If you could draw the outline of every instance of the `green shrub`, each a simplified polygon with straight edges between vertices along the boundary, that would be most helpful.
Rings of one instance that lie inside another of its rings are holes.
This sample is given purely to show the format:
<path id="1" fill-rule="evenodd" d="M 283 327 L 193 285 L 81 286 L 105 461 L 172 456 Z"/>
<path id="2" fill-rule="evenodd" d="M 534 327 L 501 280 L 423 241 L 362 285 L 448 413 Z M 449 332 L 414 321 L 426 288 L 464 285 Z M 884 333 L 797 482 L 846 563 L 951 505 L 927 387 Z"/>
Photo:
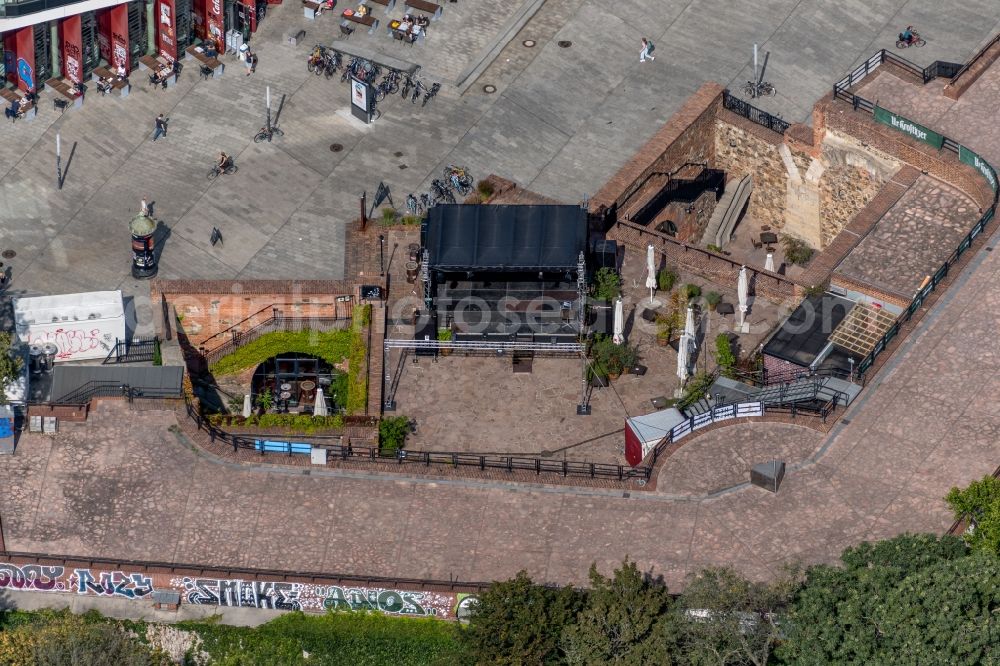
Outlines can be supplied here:
<path id="1" fill-rule="evenodd" d="M 381 223 L 386 226 L 390 226 L 396 224 L 398 216 L 398 214 L 396 210 L 390 207 L 381 209 L 381 213 L 382 219 Z"/>
<path id="2" fill-rule="evenodd" d="M 486 180 L 482 180 L 477 183 L 477 190 L 480 195 L 484 200 L 489 198 L 494 194 L 495 190 L 492 182 Z"/>
<path id="3" fill-rule="evenodd" d="M 684 286 L 683 290 L 684 294 L 688 301 L 692 301 L 697 299 L 701 295 L 702 291 L 700 286 L 693 284 L 688 283 Z"/>
<path id="4" fill-rule="evenodd" d="M 453 333 L 451 329 L 445 328 L 439 328 L 437 334 L 437 341 L 451 341 L 453 337 Z"/>
<path id="5" fill-rule="evenodd" d="M 152 363 L 155 366 L 162 366 L 163 364 L 162 353 L 160 341 L 157 338 L 154 342 L 153 356 Z"/>
<path id="6" fill-rule="evenodd" d="M 639 355 L 637 349 L 625 343 L 620 345 L 615 344 L 611 336 L 601 335 L 595 335 L 590 345 L 590 355 L 597 374 L 602 375 L 619 375 L 639 362 Z"/>
<path id="7" fill-rule="evenodd" d="M 707 249 L 713 252 L 719 253 L 723 253 L 723 249 L 721 246 L 714 244 L 709 244 L 707 245 Z"/>
<path id="8" fill-rule="evenodd" d="M 412 226 L 418 225 L 422 222 L 422 217 L 418 215 L 405 215 L 399 220 L 403 225 Z"/>
<path id="9" fill-rule="evenodd" d="M 715 378 L 712 374 L 704 373 L 699 373 L 689 380 L 682 397 L 675 406 L 679 409 L 683 410 L 704 398 L 714 382 Z"/>
<path id="10" fill-rule="evenodd" d="M 410 429 L 410 423 L 408 418 L 404 416 L 384 417 L 379 424 L 379 446 L 381 451 L 385 453 L 393 453 L 404 448 L 406 436 Z"/>
<path id="11" fill-rule="evenodd" d="M 344 417 L 338 414 L 318 417 L 307 414 L 268 413 L 244 418 L 239 414 L 212 414 L 207 417 L 210 424 L 221 428 L 230 427 L 234 428 L 251 427 L 282 429 L 287 430 L 289 434 L 303 434 L 307 435 L 326 430 L 338 430 L 344 428 Z"/>
<path id="12" fill-rule="evenodd" d="M 793 236 L 783 235 L 781 241 L 783 248 L 785 260 L 795 265 L 803 266 L 807 264 L 813 255 L 814 250 L 803 241 Z"/>
<path id="13" fill-rule="evenodd" d="M 371 305 L 366 305 L 355 306 L 350 332 L 349 367 L 348 390 L 346 405 L 347 413 L 352 414 L 364 413 L 367 408 L 367 390 L 368 370 L 367 366 L 368 354 L 366 328 L 370 323 L 371 315 Z"/>
<path id="14" fill-rule="evenodd" d="M 722 299 L 722 295 L 714 291 L 710 291 L 705 294 L 705 300 L 709 307 L 713 310 L 718 306 Z"/>
<path id="15" fill-rule="evenodd" d="M 257 407 L 266 412 L 272 408 L 274 403 L 272 392 L 267 387 L 257 396 L 256 403 Z"/>
<path id="16" fill-rule="evenodd" d="M 731 346 L 731 341 L 729 335 L 725 333 L 720 333 L 716 338 L 716 351 L 715 355 L 717 363 L 723 376 L 734 379 L 737 360 Z"/>
<path id="17" fill-rule="evenodd" d="M 620 295 L 621 289 L 621 280 L 617 272 L 610 268 L 603 267 L 596 272 L 594 280 L 594 295 L 597 300 L 606 301 L 611 301 Z"/>
<path id="18" fill-rule="evenodd" d="M 668 292 L 672 289 L 678 278 L 678 274 L 669 268 L 662 268 L 657 274 L 657 284 L 659 291 Z"/>

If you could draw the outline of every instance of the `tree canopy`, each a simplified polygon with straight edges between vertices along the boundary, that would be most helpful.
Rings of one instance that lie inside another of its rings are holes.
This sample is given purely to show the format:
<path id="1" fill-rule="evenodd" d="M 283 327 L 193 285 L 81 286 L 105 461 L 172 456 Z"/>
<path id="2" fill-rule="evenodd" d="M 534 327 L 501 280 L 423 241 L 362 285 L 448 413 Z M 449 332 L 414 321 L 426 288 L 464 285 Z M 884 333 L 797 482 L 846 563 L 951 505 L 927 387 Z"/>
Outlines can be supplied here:
<path id="1" fill-rule="evenodd" d="M 973 521 L 972 528 L 966 532 L 965 538 L 971 548 L 995 554 L 1000 553 L 1000 480 L 986 475 L 983 479 L 973 482 L 964 489 L 953 487 L 945 499 L 953 511 L 956 519 L 969 518 Z"/>

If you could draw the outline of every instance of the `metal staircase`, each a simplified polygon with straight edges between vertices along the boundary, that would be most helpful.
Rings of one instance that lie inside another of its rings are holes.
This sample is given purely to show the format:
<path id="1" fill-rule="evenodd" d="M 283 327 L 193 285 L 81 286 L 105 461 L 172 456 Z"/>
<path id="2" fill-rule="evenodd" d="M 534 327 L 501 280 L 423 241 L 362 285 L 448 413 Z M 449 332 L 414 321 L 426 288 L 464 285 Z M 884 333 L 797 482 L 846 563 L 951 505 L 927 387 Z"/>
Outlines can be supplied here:
<path id="1" fill-rule="evenodd" d="M 811 408 L 819 409 L 832 403 L 837 406 L 844 407 L 850 404 L 861 391 L 862 386 L 836 377 L 814 375 L 792 381 L 763 387 L 754 387 L 720 377 L 709 392 L 710 396 L 725 395 L 720 404 L 732 402 L 762 402 L 765 407 L 778 408 L 795 408 L 807 411 Z M 715 406 L 716 398 L 701 399 L 683 410 L 686 416 L 691 417 L 710 411 Z"/>

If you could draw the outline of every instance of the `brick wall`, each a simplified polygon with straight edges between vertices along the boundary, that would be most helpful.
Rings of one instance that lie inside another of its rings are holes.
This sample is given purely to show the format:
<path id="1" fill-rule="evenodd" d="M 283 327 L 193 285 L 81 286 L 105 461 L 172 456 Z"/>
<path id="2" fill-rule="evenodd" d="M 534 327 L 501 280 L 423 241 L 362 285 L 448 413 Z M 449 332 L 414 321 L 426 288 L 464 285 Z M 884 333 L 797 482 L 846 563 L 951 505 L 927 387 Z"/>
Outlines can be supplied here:
<path id="1" fill-rule="evenodd" d="M 150 286 L 152 303 L 158 304 L 160 310 L 173 308 L 182 320 L 181 326 L 191 347 L 199 347 L 207 340 L 234 325 L 244 322 L 239 331 L 272 317 L 272 305 L 287 317 L 349 317 L 352 304 L 358 302 L 360 284 L 346 281 L 220 281 L 154 280 Z M 352 302 L 338 302 L 337 298 L 351 296 Z M 165 330 L 159 330 L 160 335 L 164 337 Z"/>
<path id="2" fill-rule="evenodd" d="M 721 108 L 723 87 L 715 83 L 703 84 L 649 141 L 612 177 L 590 201 L 590 213 L 597 213 L 616 205 L 622 205 L 651 173 L 662 171 L 672 171 L 686 162 L 714 163 L 714 123 L 717 110 Z"/>
<path id="3" fill-rule="evenodd" d="M 741 265 L 722 255 L 677 241 L 665 235 L 643 227 L 620 221 L 609 232 L 607 237 L 625 244 L 640 253 L 645 253 L 647 245 L 652 244 L 656 250 L 665 256 L 668 264 L 676 265 L 721 285 L 736 285 Z M 797 302 L 796 283 L 788 278 L 772 273 L 757 271 L 755 286 L 756 293 L 766 299 L 776 303 L 786 303 Z"/>
<path id="4" fill-rule="evenodd" d="M 958 188 L 975 202 L 979 208 L 984 210 L 992 205 L 993 191 L 980 174 L 971 167 L 960 162 L 956 155 L 948 151 L 935 149 L 887 126 L 875 122 L 871 115 L 862 111 L 855 111 L 848 103 L 833 99 L 830 92 L 814 106 L 813 122 L 825 129 L 835 130 L 854 138 L 870 147 L 885 153 Z"/>

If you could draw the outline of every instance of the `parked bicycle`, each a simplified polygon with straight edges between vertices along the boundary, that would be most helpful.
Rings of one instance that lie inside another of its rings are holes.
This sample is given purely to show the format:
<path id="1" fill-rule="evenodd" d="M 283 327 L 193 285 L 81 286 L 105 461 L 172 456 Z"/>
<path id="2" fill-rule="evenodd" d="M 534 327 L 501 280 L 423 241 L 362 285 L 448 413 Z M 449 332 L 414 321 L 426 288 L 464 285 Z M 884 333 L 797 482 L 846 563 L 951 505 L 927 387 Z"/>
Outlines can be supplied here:
<path id="1" fill-rule="evenodd" d="M 441 84 L 436 82 L 432 84 L 430 89 L 425 92 L 422 104 L 422 107 L 426 106 L 427 102 L 437 94 L 440 89 Z"/>
<path id="2" fill-rule="evenodd" d="M 421 68 L 417 66 L 413 73 L 407 73 L 403 74 L 403 81 L 401 95 L 405 100 L 407 98 L 410 91 L 416 84 L 416 78 L 415 80 L 416 73 Z"/>
<path id="3" fill-rule="evenodd" d="M 452 164 L 444 168 L 444 177 L 447 183 L 463 196 L 467 195 L 471 190 L 474 182 L 473 178 L 466 168 L 457 166 Z"/>
<path id="4" fill-rule="evenodd" d="M 428 210 L 434 206 L 434 201 L 429 193 L 421 193 L 420 198 L 420 205 L 424 210 Z"/>
<path id="5" fill-rule="evenodd" d="M 768 82 L 761 81 L 761 82 L 748 81 L 743 87 L 744 94 L 754 98 L 766 96 L 773 96 L 776 94 L 776 90 L 773 85 Z"/>
<path id="6" fill-rule="evenodd" d="M 433 196 L 433 201 L 435 205 L 442 202 L 454 204 L 456 201 L 449 184 L 445 181 L 434 179 L 431 184 L 431 189 Z"/>
<path id="7" fill-rule="evenodd" d="M 376 102 L 380 102 L 388 95 L 394 94 L 399 90 L 400 74 L 397 70 L 390 70 L 378 85 L 375 91 L 375 98 Z"/>
<path id="8" fill-rule="evenodd" d="M 407 195 L 406 202 L 406 208 L 410 215 L 415 216 L 420 216 L 423 211 L 423 207 L 418 199 L 411 193 Z"/>
<path id="9" fill-rule="evenodd" d="M 260 143 L 266 140 L 266 141 L 271 142 L 274 135 L 283 136 L 284 134 L 282 130 L 276 126 L 267 127 L 265 126 L 260 129 L 253 139 L 255 143 Z"/>

